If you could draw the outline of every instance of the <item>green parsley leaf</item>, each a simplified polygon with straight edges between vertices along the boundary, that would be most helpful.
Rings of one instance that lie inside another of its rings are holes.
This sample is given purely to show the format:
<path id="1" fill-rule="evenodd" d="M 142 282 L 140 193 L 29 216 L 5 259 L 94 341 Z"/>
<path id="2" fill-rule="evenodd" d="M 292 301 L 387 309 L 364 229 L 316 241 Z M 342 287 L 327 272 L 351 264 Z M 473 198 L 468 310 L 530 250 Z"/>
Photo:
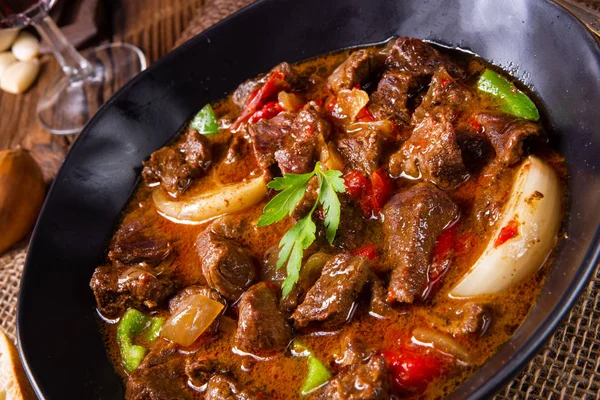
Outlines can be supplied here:
<path id="1" fill-rule="evenodd" d="M 287 276 L 282 286 L 282 294 L 284 297 L 288 295 L 298 280 L 304 252 L 315 240 L 316 226 L 312 220 L 312 210 L 304 217 L 284 235 L 279 244 L 280 249 L 277 265 L 278 270 L 287 261 Z"/>
<path id="2" fill-rule="evenodd" d="M 286 174 L 282 177 L 276 178 L 267 185 L 269 188 L 280 191 L 265 207 L 257 223 L 259 227 L 268 225 L 280 221 L 287 215 L 291 215 L 294 210 L 303 197 L 311 177 L 317 176 L 319 183 L 319 194 L 310 212 L 299 221 L 284 235 L 279 244 L 280 251 L 278 257 L 277 270 L 287 263 L 287 276 L 282 286 L 282 291 L 284 298 L 290 292 L 298 280 L 304 252 L 315 240 L 316 226 L 312 219 L 312 214 L 320 203 L 323 207 L 325 217 L 324 221 L 328 242 L 332 244 L 339 226 L 341 205 L 336 193 L 345 193 L 345 187 L 341 172 L 335 170 L 323 171 L 318 161 L 313 171 L 306 174 Z"/>
<path id="3" fill-rule="evenodd" d="M 330 246 L 333 242 L 339 225 L 341 210 L 340 202 L 336 193 L 345 193 L 345 186 L 341 171 L 331 170 L 324 172 L 320 169 L 319 162 L 316 167 L 320 183 L 319 201 L 323 207 L 325 217 L 324 222 L 326 229 L 326 236 Z"/>
<path id="4" fill-rule="evenodd" d="M 268 184 L 268 187 L 277 190 L 284 190 L 278 194 L 264 207 L 263 212 L 257 223 L 258 227 L 266 226 L 279 221 L 287 215 L 291 214 L 304 195 L 309 181 L 314 175 L 313 173 L 299 175 L 293 174 L 287 174 L 280 178 L 276 178 Z"/>

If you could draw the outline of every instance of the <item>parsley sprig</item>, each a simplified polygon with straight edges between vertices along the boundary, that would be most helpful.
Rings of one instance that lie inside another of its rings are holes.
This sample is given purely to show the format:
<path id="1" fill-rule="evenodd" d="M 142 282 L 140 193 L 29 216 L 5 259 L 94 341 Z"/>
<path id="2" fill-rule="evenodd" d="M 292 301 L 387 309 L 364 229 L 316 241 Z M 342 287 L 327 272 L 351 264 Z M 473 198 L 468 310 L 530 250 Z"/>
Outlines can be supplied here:
<path id="1" fill-rule="evenodd" d="M 316 226 L 312 219 L 312 214 L 320 203 L 324 212 L 324 223 L 326 230 L 326 236 L 329 243 L 333 243 L 339 225 L 340 215 L 340 202 L 336 193 L 345 193 L 345 187 L 341 172 L 336 170 L 323 171 L 318 161 L 313 171 L 306 174 L 286 174 L 281 177 L 276 178 L 268 184 L 269 188 L 280 191 L 263 209 L 263 213 L 258 221 L 257 226 L 266 226 L 282 220 L 286 215 L 291 215 L 306 191 L 310 179 L 316 176 L 319 184 L 319 194 L 309 213 L 296 223 L 282 238 L 279 244 L 280 251 L 278 257 L 277 270 L 287 262 L 287 277 L 283 283 L 282 288 L 282 296 L 287 296 L 298 280 L 304 251 L 315 241 Z"/>

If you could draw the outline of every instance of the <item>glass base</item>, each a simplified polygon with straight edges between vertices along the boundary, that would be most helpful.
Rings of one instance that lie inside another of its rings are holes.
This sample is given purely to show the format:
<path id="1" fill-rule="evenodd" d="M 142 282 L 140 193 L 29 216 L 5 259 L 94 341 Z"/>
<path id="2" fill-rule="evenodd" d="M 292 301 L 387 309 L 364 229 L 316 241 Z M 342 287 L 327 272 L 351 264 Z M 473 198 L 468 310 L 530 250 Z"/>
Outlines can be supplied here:
<path id="1" fill-rule="evenodd" d="M 63 75 L 57 80 L 51 83 L 39 101 L 37 109 L 38 117 L 43 127 L 54 134 L 72 134 L 79 133 L 104 102 L 113 94 L 131 79 L 146 68 L 146 58 L 140 49 L 130 44 L 118 43 L 103 45 L 84 52 L 83 56 L 88 60 L 92 67 L 91 73 L 87 77 L 77 80 L 69 79 Z"/>

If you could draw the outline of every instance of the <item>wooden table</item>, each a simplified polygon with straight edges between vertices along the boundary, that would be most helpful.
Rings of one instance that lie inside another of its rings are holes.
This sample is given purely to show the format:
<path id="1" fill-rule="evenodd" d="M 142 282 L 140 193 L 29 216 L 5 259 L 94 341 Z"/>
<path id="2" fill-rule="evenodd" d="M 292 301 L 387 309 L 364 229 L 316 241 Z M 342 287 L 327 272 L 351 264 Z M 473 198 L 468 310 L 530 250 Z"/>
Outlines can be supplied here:
<path id="1" fill-rule="evenodd" d="M 196 11 L 206 0 L 104 0 L 105 18 L 109 19 L 109 32 L 103 35 L 106 41 L 131 43 L 141 48 L 150 64 L 158 59 L 172 49 L 177 39 L 188 23 L 196 15 Z M 26 94 L 16 95 L 0 92 L 0 149 L 14 147 L 19 145 L 29 150 L 41 166 L 47 183 L 53 179 L 67 151 L 75 136 L 62 136 L 52 135 L 43 129 L 36 117 L 36 108 L 40 94 L 44 91 L 55 75 L 61 73 L 58 64 L 50 54 L 41 57 L 41 70 L 38 80 Z"/>

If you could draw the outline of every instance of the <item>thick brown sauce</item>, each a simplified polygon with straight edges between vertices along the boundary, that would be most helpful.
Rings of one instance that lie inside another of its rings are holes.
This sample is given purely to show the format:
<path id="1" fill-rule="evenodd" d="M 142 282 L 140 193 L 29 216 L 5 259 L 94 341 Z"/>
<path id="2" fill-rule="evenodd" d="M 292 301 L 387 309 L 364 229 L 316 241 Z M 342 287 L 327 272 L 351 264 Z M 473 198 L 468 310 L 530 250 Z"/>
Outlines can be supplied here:
<path id="1" fill-rule="evenodd" d="M 396 347 L 400 341 L 410 339 L 413 328 L 431 326 L 429 315 L 450 306 L 458 306 L 462 301 L 446 296 L 450 289 L 471 266 L 484 249 L 492 232 L 491 227 L 482 232 L 474 232 L 473 216 L 463 213 L 457 224 L 458 233 L 471 232 L 477 239 L 469 251 L 456 255 L 439 291 L 426 302 L 394 307 L 397 312 L 393 318 L 379 319 L 369 315 L 360 304 L 352 321 L 333 334 L 296 332 L 295 337 L 304 343 L 336 373 L 334 354 L 338 351 L 340 336 L 352 331 L 371 348 L 380 349 Z M 452 391 L 493 355 L 500 345 L 508 340 L 527 315 L 539 294 L 548 268 L 548 262 L 534 276 L 525 282 L 500 294 L 486 297 L 485 303 L 493 305 L 494 317 L 484 336 L 463 335 L 455 337 L 470 353 L 471 359 L 468 365 L 457 363 L 441 377 L 431 383 L 425 395 L 416 397 L 429 399 L 440 398 Z M 266 361 L 259 361 L 234 354 L 231 347 L 231 334 L 222 332 L 214 336 L 202 335 L 192 346 L 182 351 L 197 352 L 216 357 L 235 377 L 242 385 L 249 385 L 261 393 L 263 398 L 299 398 L 300 387 L 306 376 L 306 362 L 304 358 L 293 357 L 289 352 L 275 355 Z M 153 226 L 171 237 L 176 256 L 162 265 L 183 287 L 204 281 L 195 248 L 196 237 L 207 225 L 183 225 L 172 222 L 158 215 L 151 200 L 152 189 L 141 184 L 124 210 L 121 225 L 131 220 L 143 220 L 145 226 Z M 263 260 L 267 249 L 277 244 L 292 222 L 288 219 L 265 228 L 256 228 L 255 223 L 268 199 L 239 214 L 239 218 L 249 221 L 252 228 L 245 232 L 240 242 L 259 260 Z M 212 166 L 209 175 L 196 182 L 186 195 L 191 195 L 214 185 L 213 179 L 224 183 L 241 180 L 256 166 L 246 159 L 246 167 Z M 300 64 L 300 71 L 305 75 L 317 75 L 325 79 L 337 65 L 347 57 L 348 51 L 328 55 Z M 473 201 L 480 188 L 477 179 L 471 179 L 449 194 L 459 206 Z M 103 321 L 102 325 L 110 352 L 118 373 L 126 379 L 126 373 L 120 364 L 119 353 L 115 341 L 116 324 Z M 545 149 L 535 153 L 554 166 L 564 183 L 566 177 L 564 159 L 552 151 Z M 214 106 L 217 116 L 225 116 L 234 109 L 230 97 Z M 503 174 L 498 187 L 509 192 L 516 166 Z M 382 233 L 377 226 L 365 235 L 365 243 L 381 242 Z M 477 58 L 468 59 L 469 72 L 480 71 L 487 65 Z M 221 132 L 218 141 L 225 145 L 230 137 L 228 132 Z M 367 304 L 368 299 L 361 298 L 362 305 Z M 156 313 L 168 315 L 167 309 Z"/>

